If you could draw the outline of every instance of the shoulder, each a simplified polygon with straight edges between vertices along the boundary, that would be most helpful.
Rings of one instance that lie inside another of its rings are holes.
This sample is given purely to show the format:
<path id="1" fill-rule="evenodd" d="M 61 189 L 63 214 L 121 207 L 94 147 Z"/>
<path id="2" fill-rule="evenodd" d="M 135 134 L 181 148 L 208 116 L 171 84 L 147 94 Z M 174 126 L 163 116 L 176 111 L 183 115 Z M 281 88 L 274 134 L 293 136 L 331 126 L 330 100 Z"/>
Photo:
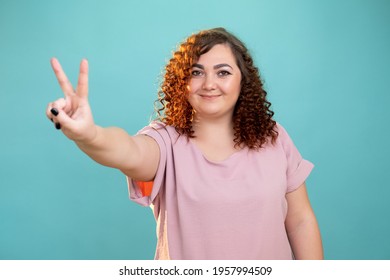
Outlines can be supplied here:
<path id="1" fill-rule="evenodd" d="M 176 130 L 173 126 L 168 125 L 160 121 L 152 121 L 149 125 L 150 128 L 155 130 L 159 133 L 166 133 L 172 137 L 173 136 L 178 136 L 178 134 Z"/>
<path id="2" fill-rule="evenodd" d="M 276 126 L 276 130 L 278 133 L 278 137 L 277 137 L 275 145 L 283 149 L 286 154 L 290 154 L 292 151 L 296 149 L 295 145 L 289 134 L 285 128 L 279 123 L 277 121 Z"/>
<path id="3" fill-rule="evenodd" d="M 164 123 L 160 121 L 152 121 L 150 124 L 144 127 L 140 130 L 139 130 L 138 134 L 145 134 L 145 132 L 154 131 L 155 131 L 158 133 L 167 133 L 171 134 L 175 132 L 176 131 L 174 127 L 167 125 Z"/>
<path id="4" fill-rule="evenodd" d="M 167 125 L 164 123 L 160 121 L 153 121 L 147 126 L 146 126 L 140 130 L 137 134 L 142 134 L 150 136 L 155 139 L 158 138 L 164 140 L 164 142 L 169 142 L 178 138 L 180 136 L 179 135 L 174 127 Z"/>
<path id="5" fill-rule="evenodd" d="M 291 139 L 287 131 L 281 124 L 277 122 L 276 125 L 276 130 L 278 134 L 277 141 L 279 141 L 283 143 L 287 141 L 291 141 Z"/>
<path id="6" fill-rule="evenodd" d="M 278 133 L 278 138 L 279 136 L 284 137 L 287 133 L 286 129 L 278 122 L 276 122 L 275 128 L 276 126 L 276 130 Z"/>

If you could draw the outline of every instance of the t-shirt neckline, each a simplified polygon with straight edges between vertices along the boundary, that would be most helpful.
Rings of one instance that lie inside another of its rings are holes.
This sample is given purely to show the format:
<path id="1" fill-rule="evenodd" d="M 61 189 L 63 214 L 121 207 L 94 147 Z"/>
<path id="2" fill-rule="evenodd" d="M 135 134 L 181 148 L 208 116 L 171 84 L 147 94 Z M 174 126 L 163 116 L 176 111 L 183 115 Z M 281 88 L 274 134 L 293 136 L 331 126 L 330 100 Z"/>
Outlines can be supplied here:
<path id="1" fill-rule="evenodd" d="M 191 139 L 189 139 L 189 143 L 194 151 L 199 155 L 206 161 L 211 164 L 216 165 L 223 165 L 241 155 L 246 149 L 246 147 L 240 149 L 229 155 L 229 156 L 222 160 L 218 161 L 211 160 L 207 158 L 202 151 L 195 142 Z"/>

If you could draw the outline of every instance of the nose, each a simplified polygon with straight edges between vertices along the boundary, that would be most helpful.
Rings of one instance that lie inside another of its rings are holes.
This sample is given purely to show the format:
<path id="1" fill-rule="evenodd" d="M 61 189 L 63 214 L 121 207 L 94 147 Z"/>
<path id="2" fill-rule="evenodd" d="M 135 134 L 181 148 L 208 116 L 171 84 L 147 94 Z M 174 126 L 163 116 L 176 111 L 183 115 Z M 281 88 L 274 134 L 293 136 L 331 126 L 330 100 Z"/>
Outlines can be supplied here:
<path id="1" fill-rule="evenodd" d="M 211 91 L 216 89 L 216 81 L 214 75 L 210 74 L 206 74 L 204 79 L 203 86 L 202 85 L 203 90 Z"/>

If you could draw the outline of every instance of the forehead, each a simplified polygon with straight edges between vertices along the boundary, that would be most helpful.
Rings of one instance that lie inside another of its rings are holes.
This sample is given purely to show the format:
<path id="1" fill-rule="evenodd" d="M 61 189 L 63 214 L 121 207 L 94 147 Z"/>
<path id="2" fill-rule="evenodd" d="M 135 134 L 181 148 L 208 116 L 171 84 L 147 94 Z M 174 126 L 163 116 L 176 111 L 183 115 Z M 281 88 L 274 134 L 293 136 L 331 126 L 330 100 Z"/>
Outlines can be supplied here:
<path id="1" fill-rule="evenodd" d="M 208 52 L 201 55 L 197 63 L 205 65 L 210 64 L 227 63 L 231 64 L 236 65 L 236 58 L 235 58 L 231 49 L 229 45 L 225 44 L 218 44 L 214 46 L 208 51 Z"/>

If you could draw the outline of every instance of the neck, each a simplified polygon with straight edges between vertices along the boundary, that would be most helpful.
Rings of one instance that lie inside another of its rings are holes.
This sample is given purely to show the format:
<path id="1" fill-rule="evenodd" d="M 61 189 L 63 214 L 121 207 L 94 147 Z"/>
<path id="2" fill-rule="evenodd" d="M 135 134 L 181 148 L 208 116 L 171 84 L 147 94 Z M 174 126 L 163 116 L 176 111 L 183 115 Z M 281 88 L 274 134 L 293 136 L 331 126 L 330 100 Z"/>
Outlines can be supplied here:
<path id="1" fill-rule="evenodd" d="M 208 140 L 217 139 L 222 140 L 233 141 L 234 135 L 233 123 L 231 118 L 227 118 L 215 119 L 211 120 L 205 119 L 195 118 L 193 125 L 193 129 L 195 133 L 196 138 L 203 140 Z"/>
<path id="2" fill-rule="evenodd" d="M 242 148 L 236 147 L 234 143 L 234 132 L 232 118 L 224 121 L 222 119 L 205 120 L 200 120 L 194 121 L 193 126 L 195 138 L 192 140 L 201 151 L 206 158 L 214 162 L 219 162 L 224 160 L 228 158 Z"/>

